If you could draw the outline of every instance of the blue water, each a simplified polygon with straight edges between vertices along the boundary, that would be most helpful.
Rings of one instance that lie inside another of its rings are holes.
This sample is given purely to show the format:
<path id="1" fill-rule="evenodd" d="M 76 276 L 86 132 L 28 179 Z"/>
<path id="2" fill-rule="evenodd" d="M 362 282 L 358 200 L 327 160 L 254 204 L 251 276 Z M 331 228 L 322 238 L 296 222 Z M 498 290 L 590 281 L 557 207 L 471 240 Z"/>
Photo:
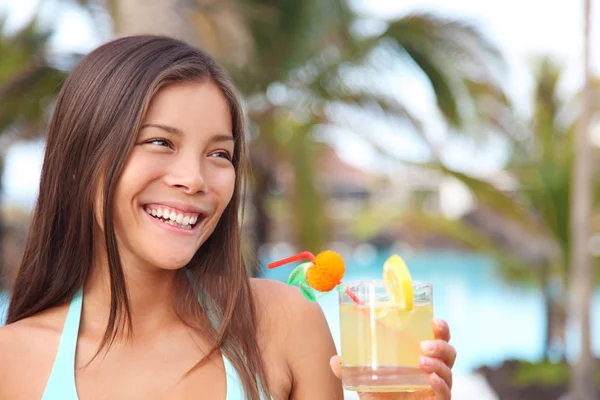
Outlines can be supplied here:
<path id="1" fill-rule="evenodd" d="M 542 351 L 545 326 L 542 297 L 535 289 L 508 284 L 501 279 L 494 263 L 485 257 L 471 254 L 445 253 L 401 254 L 409 266 L 413 279 L 430 282 L 434 287 L 434 314 L 446 320 L 449 324 L 452 336 L 451 342 L 457 349 L 458 355 L 454 369 L 456 375 L 466 374 L 482 365 L 496 366 L 508 358 L 519 358 L 534 361 L 538 360 Z M 379 253 L 371 259 L 355 259 L 350 255 L 343 254 L 347 269 L 344 281 L 381 278 L 381 266 L 389 254 Z M 326 317 L 339 352 L 339 319 L 336 293 L 330 293 L 318 299 Z M 593 301 L 592 333 L 594 353 L 600 354 L 600 302 L 600 292 L 597 292 Z M 262 277 L 285 281 L 293 266 L 289 265 L 273 270 L 263 270 Z M 6 295 L 0 292 L 0 323 L 6 308 Z"/>
<path id="2" fill-rule="evenodd" d="M 532 361 L 539 360 L 543 347 L 545 325 L 542 297 L 534 288 L 518 287 L 507 283 L 500 277 L 494 262 L 485 257 L 471 254 L 449 252 L 445 253 L 401 254 L 409 267 L 413 280 L 429 281 L 434 287 L 434 314 L 448 322 L 452 337 L 451 342 L 457 350 L 458 354 L 454 370 L 455 374 L 465 374 L 482 365 L 496 366 L 506 359 L 516 357 Z M 389 254 L 380 253 L 367 262 L 354 260 L 348 255 L 344 255 L 347 270 L 344 281 L 381 278 L 382 265 Z M 329 293 L 318 300 L 323 309 L 339 352 L 339 319 L 336 293 Z M 265 270 L 262 277 L 285 281 L 293 266 L 271 270 Z M 593 332 L 600 332 L 600 293 L 596 293 L 593 309 Z M 600 353 L 600 335 L 593 334 L 593 347 L 596 354 Z"/>

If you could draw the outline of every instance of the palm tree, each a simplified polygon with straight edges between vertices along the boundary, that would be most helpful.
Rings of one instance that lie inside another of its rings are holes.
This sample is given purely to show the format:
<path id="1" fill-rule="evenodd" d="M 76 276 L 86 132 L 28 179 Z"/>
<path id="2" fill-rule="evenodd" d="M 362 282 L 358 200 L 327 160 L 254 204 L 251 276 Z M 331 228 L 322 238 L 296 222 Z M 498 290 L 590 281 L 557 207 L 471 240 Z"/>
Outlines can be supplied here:
<path id="1" fill-rule="evenodd" d="M 394 64 L 409 63 L 425 75 L 434 93 L 440 113 L 451 128 L 458 130 L 472 126 L 476 117 L 489 125 L 502 127 L 497 105 L 506 105 L 506 99 L 496 82 L 494 72 L 485 62 L 500 64 L 500 57 L 493 46 L 473 27 L 431 15 L 414 15 L 388 22 L 385 30 L 378 35 L 362 38 L 352 35 L 350 27 L 359 19 L 342 1 L 319 2 L 320 7 L 310 2 L 290 1 L 272 9 L 273 17 L 267 21 L 250 20 L 248 26 L 254 40 L 254 54 L 250 67 L 242 68 L 229 67 L 248 100 L 248 112 L 254 128 L 251 153 L 254 176 L 253 204 L 258 217 L 255 231 L 258 243 L 269 242 L 268 188 L 275 185 L 274 165 L 286 165 L 296 176 L 292 187 L 288 188 L 291 220 L 299 237 L 297 241 L 302 248 L 322 248 L 326 226 L 321 198 L 324 194 L 317 184 L 314 160 L 319 158 L 319 144 L 314 138 L 315 127 L 321 130 L 344 124 L 334 113 L 338 109 L 407 122 L 428 141 L 421 124 L 401 101 L 386 89 L 378 88 L 376 76 L 393 72 L 383 62 Z M 346 126 L 371 143 L 378 143 L 373 133 Z M 476 109 L 477 99 L 485 98 L 492 107 L 488 110 Z M 361 85 L 348 76 L 353 72 L 362 74 L 367 84 Z M 472 116 L 462 110 L 465 103 L 474 107 Z M 323 15 L 323 10 L 331 10 L 329 15 Z"/>
<path id="2" fill-rule="evenodd" d="M 565 360 L 566 301 L 567 287 L 577 283 L 568 279 L 574 268 L 571 258 L 575 249 L 573 239 L 570 235 L 573 216 L 565 211 L 571 208 L 575 201 L 571 194 L 572 182 L 571 175 L 576 162 L 575 151 L 576 124 L 567 117 L 573 105 L 560 99 L 557 89 L 561 75 L 561 66 L 545 56 L 536 62 L 533 112 L 529 135 L 526 140 L 512 142 L 513 152 L 505 171 L 517 182 L 515 192 L 502 191 L 486 181 L 451 169 L 441 163 L 429 164 L 431 168 L 461 181 L 470 189 L 478 202 L 478 211 L 460 220 L 453 220 L 438 216 L 432 216 L 412 211 L 403 221 L 404 224 L 445 234 L 472 248 L 493 256 L 503 268 L 508 278 L 532 280 L 538 285 L 545 298 L 546 332 L 543 358 L 550 361 Z M 594 215 L 600 215 L 600 177 L 593 179 Z"/>
<path id="3" fill-rule="evenodd" d="M 3 171 L 5 151 L 15 140 L 28 140 L 42 136 L 48 110 L 66 74 L 50 65 L 47 55 L 46 50 L 50 32 L 41 30 L 35 19 L 10 36 L 5 33 L 4 22 L 0 21 L 0 84 L 0 149 L 4 149 L 0 153 L 0 188 Z M 0 215 L 0 242 L 2 244 L 5 232 L 4 224 Z M 3 266 L 2 246 L 0 246 L 0 272 Z"/>
<path id="4" fill-rule="evenodd" d="M 573 297 L 573 304 L 576 311 L 580 333 L 581 352 L 577 361 L 573 366 L 572 373 L 571 398 L 575 400 L 590 400 L 596 397 L 595 382 L 595 375 L 596 367 L 591 347 L 590 307 L 594 289 L 594 273 L 588 249 L 588 243 L 591 231 L 590 221 L 592 205 L 593 188 L 592 184 L 594 168 L 588 135 L 592 112 L 592 82 L 590 56 L 591 0 L 585 0 L 584 13 L 584 87 L 581 102 L 581 117 L 579 121 L 577 132 L 575 165 L 572 174 L 573 185 L 572 192 L 573 200 L 571 204 L 571 238 L 573 242 L 573 250 L 571 254 Z"/>

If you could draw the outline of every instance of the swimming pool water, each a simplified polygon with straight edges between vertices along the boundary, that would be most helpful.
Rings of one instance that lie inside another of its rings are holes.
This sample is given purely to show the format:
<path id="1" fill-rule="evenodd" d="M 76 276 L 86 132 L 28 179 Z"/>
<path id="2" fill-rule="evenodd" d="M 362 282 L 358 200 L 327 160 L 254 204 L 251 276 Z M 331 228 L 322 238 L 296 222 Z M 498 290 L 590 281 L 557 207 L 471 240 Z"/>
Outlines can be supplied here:
<path id="1" fill-rule="evenodd" d="M 458 354 L 454 370 L 455 374 L 465 374 L 482 365 L 496 366 L 509 357 L 536 361 L 542 356 L 545 327 L 543 298 L 535 288 L 509 284 L 500 277 L 495 263 L 488 258 L 474 254 L 455 252 L 401 254 L 409 267 L 413 280 L 432 282 L 434 289 L 434 315 L 446 320 L 450 326 L 452 338 L 451 343 L 456 347 Z M 366 263 L 343 254 L 347 269 L 344 281 L 381 278 L 382 265 L 390 254 L 380 253 Z M 337 294 L 332 292 L 319 299 L 339 351 L 339 323 Z M 263 269 L 261 276 L 285 282 L 293 266 L 269 270 Z M 596 292 L 594 300 L 592 324 L 594 332 L 600 332 L 600 292 Z M 600 353 L 600 335 L 592 334 L 595 353 Z M 570 354 L 575 350 L 571 345 Z"/>

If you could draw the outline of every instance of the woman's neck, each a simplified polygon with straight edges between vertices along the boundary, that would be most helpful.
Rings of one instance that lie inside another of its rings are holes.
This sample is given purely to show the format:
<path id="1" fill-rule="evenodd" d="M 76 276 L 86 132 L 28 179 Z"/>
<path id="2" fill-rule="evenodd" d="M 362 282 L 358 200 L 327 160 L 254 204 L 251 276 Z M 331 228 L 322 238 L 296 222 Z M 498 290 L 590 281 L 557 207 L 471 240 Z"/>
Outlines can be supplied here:
<path id="1" fill-rule="evenodd" d="M 137 338 L 147 332 L 152 332 L 168 324 L 178 322 L 179 318 L 174 307 L 174 301 L 177 284 L 177 270 L 163 270 L 123 260 L 123 271 L 129 303 L 133 332 Z M 87 330 L 103 333 L 106 328 L 110 312 L 111 302 L 110 275 L 109 275 L 108 260 L 104 257 L 96 260 L 92 270 L 92 276 L 88 279 L 84 288 L 84 303 L 82 319 Z M 127 337 L 130 332 L 126 331 L 122 333 Z"/>

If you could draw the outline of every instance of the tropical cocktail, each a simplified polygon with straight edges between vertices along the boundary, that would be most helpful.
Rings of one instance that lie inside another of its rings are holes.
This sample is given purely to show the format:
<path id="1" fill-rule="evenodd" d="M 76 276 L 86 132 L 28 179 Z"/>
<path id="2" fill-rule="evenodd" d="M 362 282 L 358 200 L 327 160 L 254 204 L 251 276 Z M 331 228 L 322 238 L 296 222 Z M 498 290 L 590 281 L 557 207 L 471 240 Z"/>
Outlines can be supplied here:
<path id="1" fill-rule="evenodd" d="M 308 262 L 298 265 L 289 275 L 288 284 L 298 286 L 305 297 L 313 301 L 320 295 L 337 288 L 339 294 L 342 370 L 342 381 L 345 389 L 363 392 L 413 392 L 430 389 L 428 375 L 419 369 L 420 342 L 433 339 L 432 321 L 433 315 L 432 286 L 426 283 L 412 282 L 408 269 L 402 259 L 395 254 L 384 263 L 382 279 L 342 283 L 345 270 L 343 259 L 335 252 L 325 251 L 315 256 L 307 251 L 269 264 L 269 268 L 275 268 L 288 263 L 308 258 Z"/>
<path id="2" fill-rule="evenodd" d="M 402 259 L 395 254 L 385 262 L 383 268 L 383 280 L 365 281 L 343 284 L 339 292 L 342 364 L 342 381 L 345 389 L 366 392 L 412 392 L 429 389 L 428 376 L 418 368 L 421 341 L 433 339 L 432 321 L 433 315 L 432 286 L 426 283 L 412 282 L 408 269 Z"/>
<path id="3" fill-rule="evenodd" d="M 343 291 L 340 291 L 340 319 L 342 367 L 342 376 L 344 389 L 365 392 L 396 392 L 417 391 L 429 389 L 428 376 L 418 368 L 420 352 L 420 341 L 433 339 L 432 323 L 433 309 L 431 298 L 432 288 L 429 284 L 415 282 L 412 286 L 414 295 L 413 307 L 407 307 L 390 296 L 389 284 L 385 281 L 362 281 L 343 285 L 359 298 L 362 304 L 358 304 Z"/>

